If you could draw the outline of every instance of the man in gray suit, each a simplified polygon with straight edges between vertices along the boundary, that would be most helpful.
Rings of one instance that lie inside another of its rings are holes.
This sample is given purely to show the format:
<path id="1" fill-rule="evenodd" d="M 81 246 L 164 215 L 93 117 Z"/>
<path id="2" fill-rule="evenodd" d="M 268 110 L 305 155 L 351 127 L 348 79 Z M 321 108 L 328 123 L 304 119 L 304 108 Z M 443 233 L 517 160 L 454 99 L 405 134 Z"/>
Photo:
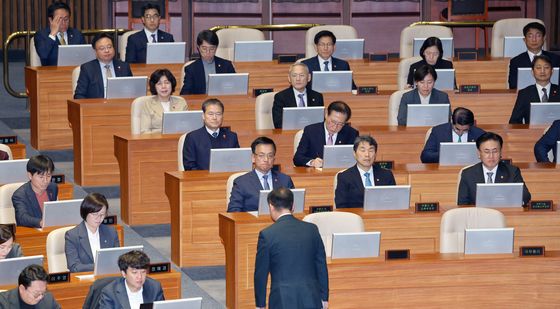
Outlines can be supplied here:
<path id="1" fill-rule="evenodd" d="M 55 300 L 50 292 L 47 291 L 47 279 L 48 275 L 42 266 L 36 265 L 30 265 L 23 269 L 18 278 L 18 287 L 7 291 L 0 294 L 0 309 L 13 309 L 26 308 L 49 309 L 57 309 L 62 308 Z"/>

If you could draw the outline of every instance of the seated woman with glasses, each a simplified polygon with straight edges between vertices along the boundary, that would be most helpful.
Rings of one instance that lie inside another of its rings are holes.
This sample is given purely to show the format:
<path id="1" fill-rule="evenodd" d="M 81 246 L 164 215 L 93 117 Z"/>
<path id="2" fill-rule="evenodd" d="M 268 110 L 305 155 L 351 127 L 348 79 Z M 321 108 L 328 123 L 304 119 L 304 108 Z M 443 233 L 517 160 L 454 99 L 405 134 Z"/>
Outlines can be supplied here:
<path id="1" fill-rule="evenodd" d="M 84 199 L 80 207 L 80 213 L 83 220 L 79 225 L 66 232 L 65 239 L 65 253 L 67 261 L 67 265 L 70 272 L 85 272 L 94 270 L 94 264 L 96 257 L 96 252 L 98 249 L 120 247 L 120 242 L 116 230 L 111 226 L 102 224 L 108 212 L 108 203 L 105 197 L 99 193 L 90 193 Z"/>
<path id="2" fill-rule="evenodd" d="M 0 260 L 19 257 L 23 256 L 22 250 L 19 244 L 14 242 L 13 234 L 10 228 L 6 225 L 0 225 Z"/>
<path id="3" fill-rule="evenodd" d="M 197 48 L 201 57 L 189 65 L 185 67 L 185 74 L 183 86 L 180 93 L 181 95 L 196 94 L 206 94 L 208 90 L 207 87 L 209 74 L 236 73 L 235 69 L 231 61 L 215 56 L 216 51 L 219 44 L 218 36 L 213 32 L 209 30 L 202 30 L 197 37 Z"/>
<path id="4" fill-rule="evenodd" d="M 423 59 L 413 64 L 410 67 L 407 79 L 407 84 L 408 88 L 412 88 L 414 84 L 414 72 L 420 67 L 427 64 L 432 66 L 435 69 L 453 69 L 453 65 L 451 61 L 443 59 L 443 50 L 442 43 L 440 39 L 436 37 L 428 37 L 424 42 L 420 50 L 420 55 Z"/>

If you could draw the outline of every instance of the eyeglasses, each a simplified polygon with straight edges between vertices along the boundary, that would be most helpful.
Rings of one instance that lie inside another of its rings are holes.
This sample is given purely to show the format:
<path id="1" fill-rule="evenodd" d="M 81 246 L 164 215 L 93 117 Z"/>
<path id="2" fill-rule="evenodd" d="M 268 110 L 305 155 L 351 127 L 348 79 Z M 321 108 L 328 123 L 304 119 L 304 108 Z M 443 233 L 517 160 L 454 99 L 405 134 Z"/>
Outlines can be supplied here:
<path id="1" fill-rule="evenodd" d="M 70 19 L 68 17 L 60 19 L 61 22 L 65 23 L 69 23 Z"/>
<path id="2" fill-rule="evenodd" d="M 316 45 L 322 48 L 327 47 L 329 48 L 335 45 L 332 43 L 319 43 Z"/>
<path id="3" fill-rule="evenodd" d="M 431 52 L 425 51 L 424 54 L 426 56 L 435 57 L 439 57 L 440 53 L 438 52 Z"/>
<path id="4" fill-rule="evenodd" d="M 89 213 L 89 215 L 90 215 L 94 218 L 105 218 L 107 214 L 105 213 L 107 212 L 97 212 L 95 213 Z"/>
<path id="5" fill-rule="evenodd" d="M 257 158 L 259 158 L 259 160 L 271 160 L 275 158 L 275 154 L 269 153 L 270 154 L 258 153 L 260 154 L 256 154 Z"/>
<path id="6" fill-rule="evenodd" d="M 224 114 L 223 113 L 217 112 L 218 113 L 209 112 L 204 114 L 209 117 L 220 117 Z"/>
<path id="7" fill-rule="evenodd" d="M 31 291 L 30 289 L 26 288 L 26 290 L 33 298 L 34 299 L 38 299 L 44 297 L 44 296 L 47 292 L 46 290 L 42 292 L 38 291 Z"/>
<path id="8" fill-rule="evenodd" d="M 299 78 L 302 79 L 306 78 L 309 75 L 305 74 L 292 74 L 289 76 L 293 79 Z"/>
<path id="9" fill-rule="evenodd" d="M 97 48 L 98 51 L 102 51 L 103 52 L 113 50 L 113 46 L 112 45 L 108 45 L 106 46 L 101 46 Z"/>
<path id="10" fill-rule="evenodd" d="M 211 47 L 203 46 L 199 46 L 199 50 L 206 53 L 211 52 L 215 52 L 217 48 L 216 46 L 209 46 Z"/>
<path id="11" fill-rule="evenodd" d="M 156 14 L 152 15 L 146 15 L 142 16 L 145 18 L 143 19 L 150 20 L 156 20 L 160 18 L 160 15 L 159 14 Z"/>
<path id="12" fill-rule="evenodd" d="M 334 126 L 338 127 L 342 127 L 347 123 L 343 122 L 339 122 L 332 120 L 328 120 L 329 123 Z"/>
<path id="13" fill-rule="evenodd" d="M 488 157 L 498 155 L 500 154 L 500 150 L 494 149 L 492 150 L 486 150 L 482 151 L 482 153 L 483 155 Z"/>

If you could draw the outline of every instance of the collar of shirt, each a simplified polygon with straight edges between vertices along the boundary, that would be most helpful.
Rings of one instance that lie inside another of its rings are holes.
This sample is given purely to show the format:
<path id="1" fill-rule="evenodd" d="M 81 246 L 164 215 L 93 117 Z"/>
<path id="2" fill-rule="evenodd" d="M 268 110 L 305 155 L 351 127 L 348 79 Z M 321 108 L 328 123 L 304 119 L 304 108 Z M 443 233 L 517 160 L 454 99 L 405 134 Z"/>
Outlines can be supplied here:
<path id="1" fill-rule="evenodd" d="M 332 71 L 332 57 L 330 57 L 327 59 L 323 59 L 321 56 L 317 55 L 318 60 L 320 64 L 320 68 L 322 72 L 324 68 L 324 62 L 327 61 L 328 61 L 329 72 L 330 71 Z"/>
<path id="2" fill-rule="evenodd" d="M 374 180 L 373 169 L 371 166 L 368 171 L 363 171 L 358 165 L 357 167 L 361 177 L 362 182 L 365 188 L 366 186 L 365 178 L 364 174 L 367 172 L 371 173 L 370 174 L 369 177 L 371 182 L 373 186 L 374 184 Z"/>
<path id="3" fill-rule="evenodd" d="M 99 227 L 94 234 L 91 230 L 86 226 L 86 229 L 90 246 L 90 248 L 95 262 L 96 256 L 96 251 L 101 248 L 100 247 L 100 242 Z"/>
<path id="4" fill-rule="evenodd" d="M 269 173 L 264 174 L 258 170 L 256 169 L 254 169 L 255 173 L 256 173 L 259 180 L 264 189 L 263 176 L 266 175 L 268 176 L 267 181 L 271 189 L 273 188 L 272 181 L 272 174 L 270 169 L 268 172 Z"/>
<path id="5" fill-rule="evenodd" d="M 208 133 L 209 134 L 211 135 L 215 132 L 219 133 L 218 134 L 219 136 L 220 132 L 220 129 L 216 130 L 217 131 L 212 131 L 212 130 L 205 126 L 205 128 Z"/>
<path id="6" fill-rule="evenodd" d="M 148 29 L 144 28 L 144 31 L 146 36 L 148 40 L 148 43 L 152 43 L 152 34 L 155 34 L 156 36 L 156 42 L 158 42 L 158 32 L 157 28 L 155 32 L 150 32 Z"/>
<path id="7" fill-rule="evenodd" d="M 306 89 L 305 87 L 303 92 L 299 92 L 299 91 L 292 87 L 293 92 L 296 99 L 296 106 L 299 102 L 299 98 L 298 95 L 301 94 L 305 95 L 303 97 L 303 98 L 306 108 L 307 106 L 307 96 Z"/>
<path id="8" fill-rule="evenodd" d="M 540 98 L 542 102 L 542 99 L 543 93 L 542 88 L 546 88 L 547 97 L 550 99 L 551 82 L 550 84 L 550 82 L 545 86 L 544 87 L 538 84 L 536 84 L 537 90 Z"/>
<path id="9" fill-rule="evenodd" d="M 291 213 L 284 213 L 280 215 L 275 219 L 277 220 L 282 217 L 284 216 L 291 215 L 293 214 Z"/>
<path id="10" fill-rule="evenodd" d="M 542 48 L 541 51 L 539 53 L 535 54 L 530 51 L 527 51 L 528 54 L 531 62 L 533 61 L 534 57 L 542 54 Z"/>
<path id="11" fill-rule="evenodd" d="M 463 143 L 468 142 L 468 132 L 470 131 L 465 131 L 461 136 L 461 142 Z M 453 129 L 451 129 L 452 133 L 452 142 L 458 142 L 459 136 Z"/>
<path id="12" fill-rule="evenodd" d="M 425 97 L 423 96 L 419 93 L 418 92 L 421 104 L 429 104 L 430 98 L 431 96 L 431 92 L 429 95 Z"/>
<path id="13" fill-rule="evenodd" d="M 142 286 L 138 292 L 132 292 L 129 288 L 125 280 L 124 284 L 126 289 L 127 294 L 130 306 L 131 309 L 139 308 L 142 303 L 144 303 L 143 296 L 143 288 Z"/>
<path id="14" fill-rule="evenodd" d="M 495 182 L 497 171 L 498 165 L 491 170 L 488 170 L 484 164 L 482 164 L 483 173 L 485 181 L 486 182 L 488 172 L 492 172 L 492 183 L 496 183 Z"/>
<path id="15" fill-rule="evenodd" d="M 60 36 L 63 36 L 64 39 L 67 45 L 68 43 L 69 45 L 68 38 L 67 32 L 59 32 L 57 36 L 60 38 Z"/>
<path id="16" fill-rule="evenodd" d="M 326 126 L 326 120 L 324 123 L 325 139 L 325 145 L 327 145 L 329 133 Z M 333 141 L 333 145 L 336 145 L 336 142 L 338 133 L 334 133 L 332 136 Z"/>

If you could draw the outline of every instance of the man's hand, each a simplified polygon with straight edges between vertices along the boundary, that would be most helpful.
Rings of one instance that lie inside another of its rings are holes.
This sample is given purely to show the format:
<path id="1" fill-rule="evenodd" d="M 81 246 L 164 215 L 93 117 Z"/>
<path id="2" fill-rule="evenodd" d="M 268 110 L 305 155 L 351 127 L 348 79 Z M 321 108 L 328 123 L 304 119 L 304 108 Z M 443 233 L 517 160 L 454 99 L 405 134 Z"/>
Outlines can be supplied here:
<path id="1" fill-rule="evenodd" d="M 323 309 L 328 309 L 328 301 L 322 301 L 323 308 L 322 306 Z"/>
<path id="2" fill-rule="evenodd" d="M 61 16 L 56 16 L 53 18 L 49 18 L 50 24 L 50 35 L 55 36 L 58 34 L 62 20 Z"/>
<path id="3" fill-rule="evenodd" d="M 311 161 L 311 166 L 312 166 L 316 168 L 321 168 L 323 165 L 323 160 L 320 158 L 316 158 Z"/>

